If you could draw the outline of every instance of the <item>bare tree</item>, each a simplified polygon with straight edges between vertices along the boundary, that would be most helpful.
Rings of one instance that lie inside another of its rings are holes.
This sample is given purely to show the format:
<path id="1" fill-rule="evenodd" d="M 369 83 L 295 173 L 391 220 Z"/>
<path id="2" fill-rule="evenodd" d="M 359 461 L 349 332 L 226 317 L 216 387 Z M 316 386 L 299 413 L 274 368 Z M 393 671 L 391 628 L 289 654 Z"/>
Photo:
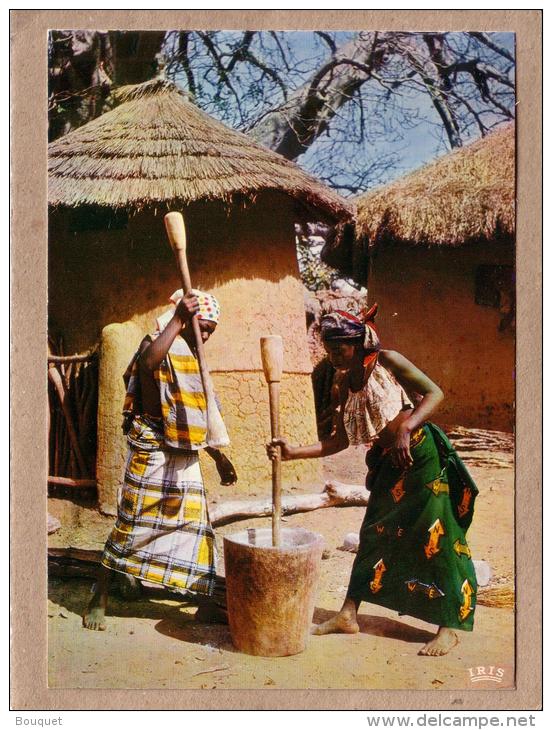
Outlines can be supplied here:
<path id="1" fill-rule="evenodd" d="M 320 135 L 327 131 L 331 122 L 341 107 L 351 101 L 360 88 L 384 63 L 386 43 L 385 38 L 375 33 L 360 33 L 358 38 L 339 49 L 335 48 L 325 63 L 315 70 L 311 77 L 288 96 L 279 107 L 267 113 L 249 129 L 249 133 L 258 141 L 290 159 L 295 159 L 305 152 Z"/>
<path id="2" fill-rule="evenodd" d="M 112 32 L 68 30 L 70 31 L 51 31 L 49 38 L 49 140 L 54 139 L 101 114 L 109 105 L 109 96 L 112 85 L 132 84 L 148 80 L 157 73 L 165 31 L 142 31 Z"/>
<path id="3" fill-rule="evenodd" d="M 513 118 L 515 96 L 514 55 L 500 40 L 500 34 L 470 33 L 348 33 L 324 32 L 298 33 L 267 31 L 184 31 L 166 32 L 52 32 L 50 42 L 51 138 L 99 114 L 108 103 L 111 84 L 137 83 L 157 74 L 161 56 L 165 74 L 185 89 L 201 108 L 291 160 L 299 160 L 304 167 L 347 195 L 359 192 L 385 178 L 390 167 L 400 163 L 397 147 L 407 130 L 423 123 L 435 132 L 436 150 L 457 147 L 476 134 L 484 135 L 502 121 Z"/>
<path id="4" fill-rule="evenodd" d="M 513 54 L 497 40 L 497 34 L 471 33 L 327 33 L 295 34 L 275 32 L 190 32 L 169 34 L 166 45 L 170 74 L 187 88 L 201 107 L 291 160 L 297 160 L 328 183 L 347 194 L 362 191 L 385 176 L 389 167 L 398 164 L 397 152 L 389 152 L 389 143 L 399 141 L 408 129 L 423 123 L 432 127 L 441 149 L 458 147 L 478 133 L 483 136 L 500 122 L 513 118 L 515 94 Z"/>

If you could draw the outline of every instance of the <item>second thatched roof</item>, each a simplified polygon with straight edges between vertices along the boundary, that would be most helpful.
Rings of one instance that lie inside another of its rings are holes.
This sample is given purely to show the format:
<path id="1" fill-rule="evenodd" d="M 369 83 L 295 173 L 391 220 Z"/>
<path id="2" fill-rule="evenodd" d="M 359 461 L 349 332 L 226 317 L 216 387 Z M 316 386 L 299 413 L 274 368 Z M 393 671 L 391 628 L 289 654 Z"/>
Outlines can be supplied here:
<path id="1" fill-rule="evenodd" d="M 364 194 L 355 199 L 356 207 L 355 229 L 346 228 L 323 252 L 324 261 L 347 272 L 358 270 L 358 263 L 370 249 L 385 241 L 391 241 L 409 245 L 440 246 L 457 246 L 476 241 L 513 240 L 515 233 L 515 125 L 510 123 L 469 145 L 448 154 L 392 183 Z"/>
<path id="2" fill-rule="evenodd" d="M 237 196 L 252 198 L 263 190 L 280 191 L 315 209 L 333 222 L 351 217 L 352 207 L 345 200 L 290 161 L 256 143 L 245 135 L 227 127 L 195 107 L 171 82 L 158 79 L 133 87 L 123 87 L 118 93 L 120 104 L 110 111 L 49 144 L 49 204 L 66 206 L 94 205 L 141 210 L 145 206 L 177 201 L 186 204 L 201 200 L 222 200 L 229 203 Z"/>

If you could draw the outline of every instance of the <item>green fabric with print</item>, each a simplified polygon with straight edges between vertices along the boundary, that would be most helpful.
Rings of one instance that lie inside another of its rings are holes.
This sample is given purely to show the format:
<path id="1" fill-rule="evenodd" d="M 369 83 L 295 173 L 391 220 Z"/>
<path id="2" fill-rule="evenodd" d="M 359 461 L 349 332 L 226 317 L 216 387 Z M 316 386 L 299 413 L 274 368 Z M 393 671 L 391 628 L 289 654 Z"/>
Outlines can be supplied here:
<path id="1" fill-rule="evenodd" d="M 411 452 L 414 464 L 405 472 L 392 465 L 390 454 L 376 447 L 368 454 L 367 461 L 370 467 L 367 484 L 371 492 L 366 514 L 361 527 L 359 549 L 353 565 L 348 592 L 349 597 L 377 604 L 440 626 L 469 631 L 473 629 L 477 584 L 466 533 L 472 519 L 477 487 L 444 433 L 432 423 L 427 423 L 411 437 Z"/>

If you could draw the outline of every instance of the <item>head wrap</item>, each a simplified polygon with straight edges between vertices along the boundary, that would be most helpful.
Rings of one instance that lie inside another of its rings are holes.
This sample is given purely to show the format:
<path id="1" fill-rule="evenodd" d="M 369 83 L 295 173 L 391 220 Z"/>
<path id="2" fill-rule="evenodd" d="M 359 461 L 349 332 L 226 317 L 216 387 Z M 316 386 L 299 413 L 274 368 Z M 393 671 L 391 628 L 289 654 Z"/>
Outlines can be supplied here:
<path id="1" fill-rule="evenodd" d="M 220 306 L 218 301 L 215 296 L 197 289 L 190 290 L 198 298 L 199 308 L 198 317 L 204 320 L 213 322 L 218 325 L 220 314 Z M 178 288 L 171 296 L 169 300 L 174 306 L 166 312 L 161 315 L 156 321 L 158 330 L 162 331 L 173 317 L 176 307 L 183 296 L 183 290 Z"/>
<path id="2" fill-rule="evenodd" d="M 369 352 L 378 352 L 381 348 L 380 341 L 374 325 L 374 319 L 377 312 L 377 305 L 374 305 L 367 313 L 358 317 L 348 312 L 338 310 L 322 316 L 320 323 L 322 341 L 357 340 L 362 343 L 365 350 Z"/>
<path id="3" fill-rule="evenodd" d="M 193 289 L 190 291 L 198 297 L 199 309 L 198 315 L 200 319 L 211 321 L 218 324 L 220 316 L 220 306 L 218 301 L 215 296 L 197 289 Z M 170 300 L 176 307 L 183 296 L 183 289 L 177 289 L 170 298 Z"/>

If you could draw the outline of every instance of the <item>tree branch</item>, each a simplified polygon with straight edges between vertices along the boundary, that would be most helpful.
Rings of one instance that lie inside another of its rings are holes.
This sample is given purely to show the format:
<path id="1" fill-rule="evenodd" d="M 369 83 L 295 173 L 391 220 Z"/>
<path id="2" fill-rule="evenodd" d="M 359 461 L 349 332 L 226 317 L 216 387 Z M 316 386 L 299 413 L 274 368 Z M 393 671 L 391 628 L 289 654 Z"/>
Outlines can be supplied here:
<path id="1" fill-rule="evenodd" d="M 425 70 L 421 62 L 411 53 L 408 54 L 411 63 L 418 72 L 429 94 L 433 104 L 443 123 L 451 148 L 462 147 L 462 142 L 458 128 L 457 122 L 442 92 L 438 87 L 435 81 Z"/>
<path id="2" fill-rule="evenodd" d="M 329 34 L 325 32 L 321 31 L 315 31 L 315 35 L 319 36 L 327 44 L 331 51 L 332 55 L 335 55 L 337 51 L 337 47 L 335 43 Z"/>
<path id="3" fill-rule="evenodd" d="M 369 64 L 359 62 L 352 59 L 343 58 L 341 59 L 335 59 L 329 62 L 317 72 L 312 81 L 307 93 L 308 96 L 315 94 L 322 79 L 331 71 L 337 67 L 347 65 L 364 72 L 369 77 L 373 70 Z"/>
<path id="4" fill-rule="evenodd" d="M 260 61 L 249 51 L 244 53 L 244 60 L 249 61 L 258 68 L 265 74 L 270 77 L 273 81 L 279 85 L 285 101 L 288 97 L 288 91 L 283 81 L 277 73 L 277 72 L 270 68 Z"/>
<path id="5" fill-rule="evenodd" d="M 206 46 L 208 52 L 214 60 L 218 75 L 221 81 L 230 91 L 236 100 L 237 108 L 243 124 L 243 116 L 241 106 L 241 99 L 229 78 L 226 70 L 211 38 L 209 34 L 210 33 L 198 31 L 198 35 Z"/>
<path id="6" fill-rule="evenodd" d="M 492 78 L 500 83 L 505 85 L 511 89 L 515 89 L 515 84 L 509 79 L 507 75 L 484 63 L 479 58 L 463 61 L 456 61 L 447 65 L 442 67 L 442 74 L 447 77 L 454 76 L 455 78 L 458 73 L 465 72 L 470 74 L 474 80 L 480 91 L 484 100 L 488 89 L 487 79 Z"/>
<path id="7" fill-rule="evenodd" d="M 327 62 L 314 74 L 312 78 L 290 95 L 288 103 L 268 114 L 248 131 L 256 140 L 290 159 L 295 159 L 304 152 L 320 134 L 324 131 L 341 106 L 348 102 L 353 94 L 370 76 L 371 71 L 383 61 L 384 49 L 378 54 L 377 43 L 379 39 L 377 33 L 370 33 L 356 39 L 340 49 L 339 56 Z M 320 85 L 328 74 L 334 74 L 321 92 Z"/>
<path id="8" fill-rule="evenodd" d="M 184 31 L 179 33 L 178 54 L 182 62 L 182 66 L 186 76 L 189 90 L 193 97 L 195 98 L 197 93 L 197 88 L 193 72 L 189 61 L 188 50 L 190 31 Z"/>
<path id="9" fill-rule="evenodd" d="M 238 61 L 242 61 L 246 60 L 246 54 L 252 42 L 256 32 L 250 31 L 245 31 L 239 46 L 235 50 L 229 62 L 225 68 L 227 74 L 231 73 Z"/>
<path id="10" fill-rule="evenodd" d="M 275 31 L 270 31 L 270 36 L 272 37 L 276 44 L 280 53 L 280 55 L 286 71 L 291 70 L 289 65 L 278 35 Z"/>
<path id="11" fill-rule="evenodd" d="M 509 60 L 513 64 L 515 64 L 515 58 L 508 50 L 501 46 L 495 43 L 486 33 L 480 32 L 470 32 L 469 35 L 482 43 L 498 54 Z"/>
<path id="12" fill-rule="evenodd" d="M 480 115 L 465 98 L 453 92 L 449 92 L 449 95 L 453 96 L 457 101 L 465 106 L 468 110 L 476 122 L 480 130 L 481 136 L 485 136 L 488 132 L 488 128 L 484 125 L 480 117 Z"/>

